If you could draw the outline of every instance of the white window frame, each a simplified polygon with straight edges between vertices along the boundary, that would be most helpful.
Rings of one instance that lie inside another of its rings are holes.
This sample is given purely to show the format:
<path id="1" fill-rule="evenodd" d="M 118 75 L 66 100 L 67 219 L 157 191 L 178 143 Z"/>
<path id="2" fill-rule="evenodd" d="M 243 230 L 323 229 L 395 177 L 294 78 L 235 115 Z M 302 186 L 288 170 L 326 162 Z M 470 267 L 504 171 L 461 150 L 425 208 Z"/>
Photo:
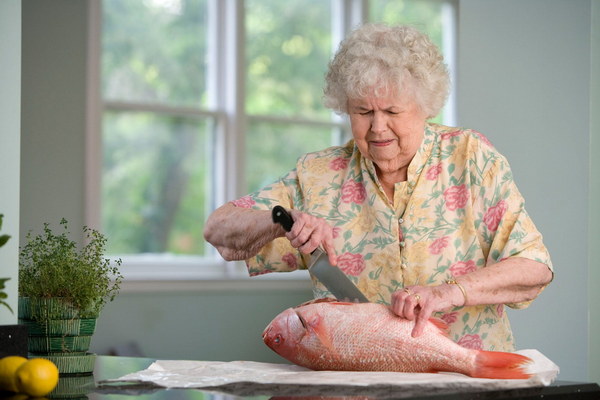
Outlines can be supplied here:
<path id="1" fill-rule="evenodd" d="M 292 118 L 265 116 L 251 116 L 245 114 L 244 28 L 244 0 L 209 0 L 208 24 L 209 56 L 208 91 L 211 95 L 209 105 L 212 111 L 199 110 L 192 108 L 118 102 L 104 102 L 101 96 L 101 56 L 102 0 L 91 0 L 89 10 L 88 59 L 88 89 L 86 143 L 86 225 L 91 226 L 100 226 L 101 198 L 101 182 L 102 116 L 105 109 L 121 111 L 134 110 L 170 114 L 213 118 L 217 125 L 214 180 L 224 184 L 216 185 L 211 210 L 230 199 L 239 198 L 245 194 L 244 183 L 236 177 L 244 176 L 244 134 L 249 120 L 305 124 L 313 124 L 348 129 L 347 124 L 341 117 L 333 115 L 330 123 Z M 125 278 L 122 287 L 123 291 L 148 291 L 201 289 L 206 290 L 240 289 L 249 290 L 310 288 L 310 281 L 305 270 L 282 274 L 267 274 L 249 280 L 244 262 L 225 262 L 211 246 L 207 256 L 173 256 L 156 254 L 148 255 L 122 256 L 123 264 L 120 269 Z M 368 0 L 332 0 L 332 43 L 335 51 L 340 40 L 354 27 L 368 19 Z M 456 26 L 456 0 L 422 0 L 442 2 L 446 30 L 443 50 L 453 83 L 455 82 Z M 454 91 L 452 91 L 446 106 L 446 124 L 454 125 L 456 112 Z"/>

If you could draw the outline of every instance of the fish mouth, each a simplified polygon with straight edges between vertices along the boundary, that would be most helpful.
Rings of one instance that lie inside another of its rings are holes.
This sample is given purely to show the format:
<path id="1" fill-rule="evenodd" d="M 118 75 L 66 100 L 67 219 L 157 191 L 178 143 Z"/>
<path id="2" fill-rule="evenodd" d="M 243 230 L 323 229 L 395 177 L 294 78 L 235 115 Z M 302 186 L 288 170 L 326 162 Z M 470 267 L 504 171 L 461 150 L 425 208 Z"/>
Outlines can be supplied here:
<path id="1" fill-rule="evenodd" d="M 264 330 L 262 333 L 262 337 L 263 341 L 266 341 L 266 339 L 270 330 L 271 330 L 271 324 L 269 324 Z"/>

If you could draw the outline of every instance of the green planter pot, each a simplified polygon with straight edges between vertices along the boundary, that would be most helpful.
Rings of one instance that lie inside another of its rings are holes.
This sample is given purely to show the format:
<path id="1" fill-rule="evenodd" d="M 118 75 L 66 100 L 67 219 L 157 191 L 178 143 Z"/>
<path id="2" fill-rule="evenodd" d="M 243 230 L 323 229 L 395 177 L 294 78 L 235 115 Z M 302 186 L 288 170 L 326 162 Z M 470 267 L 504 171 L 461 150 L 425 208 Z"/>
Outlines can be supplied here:
<path id="1" fill-rule="evenodd" d="M 94 333 L 97 319 L 87 318 L 85 319 L 64 319 L 41 321 L 37 321 L 29 319 L 21 319 L 21 324 L 26 325 L 29 331 L 29 335 L 34 337 L 39 336 L 60 336 L 64 335 L 71 336 L 90 336 Z"/>
<path id="2" fill-rule="evenodd" d="M 28 327 L 28 348 L 31 359 L 36 357 L 49 359 L 56 364 L 61 375 L 72 374 L 89 374 L 93 372 L 95 354 L 88 352 L 93 334 L 96 326 L 96 318 L 80 318 L 80 313 L 78 309 L 60 299 L 28 298 L 23 296 L 19 300 L 19 323 Z"/>

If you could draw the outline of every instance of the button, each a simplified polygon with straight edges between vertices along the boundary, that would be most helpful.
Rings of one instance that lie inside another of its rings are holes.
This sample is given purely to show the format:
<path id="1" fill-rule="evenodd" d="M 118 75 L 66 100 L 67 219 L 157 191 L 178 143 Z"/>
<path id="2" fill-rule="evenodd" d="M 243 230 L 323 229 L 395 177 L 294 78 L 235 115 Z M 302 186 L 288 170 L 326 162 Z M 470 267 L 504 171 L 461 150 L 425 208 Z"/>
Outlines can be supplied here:
<path id="1" fill-rule="evenodd" d="M 402 248 L 403 247 L 405 246 L 405 242 L 404 241 L 400 241 L 399 244 Z"/>
<path id="2" fill-rule="evenodd" d="M 401 264 L 401 269 L 405 270 L 407 267 L 408 266 L 404 263 Z"/>
<path id="3" fill-rule="evenodd" d="M 399 218 L 398 221 L 401 225 L 404 221 L 404 219 L 403 218 Z"/>

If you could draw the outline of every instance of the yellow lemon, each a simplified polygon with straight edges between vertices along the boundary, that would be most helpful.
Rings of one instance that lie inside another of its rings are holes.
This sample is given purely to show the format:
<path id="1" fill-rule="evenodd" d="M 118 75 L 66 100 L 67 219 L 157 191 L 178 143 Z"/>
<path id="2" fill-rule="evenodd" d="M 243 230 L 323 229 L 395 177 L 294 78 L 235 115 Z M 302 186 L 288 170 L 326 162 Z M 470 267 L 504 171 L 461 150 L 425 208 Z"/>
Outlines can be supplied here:
<path id="1" fill-rule="evenodd" d="M 18 368 L 24 363 L 28 361 L 26 358 L 19 356 L 8 356 L 0 359 L 0 390 L 10 391 L 13 392 L 17 392 L 18 390 L 15 379 L 15 373 Z"/>
<path id="2" fill-rule="evenodd" d="M 49 360 L 41 358 L 36 358 L 28 361 L 20 366 L 16 372 L 16 381 L 19 393 L 24 393 L 32 397 L 42 397 L 49 393 L 55 388 L 58 383 L 59 377 L 59 371 L 55 364 Z"/>

